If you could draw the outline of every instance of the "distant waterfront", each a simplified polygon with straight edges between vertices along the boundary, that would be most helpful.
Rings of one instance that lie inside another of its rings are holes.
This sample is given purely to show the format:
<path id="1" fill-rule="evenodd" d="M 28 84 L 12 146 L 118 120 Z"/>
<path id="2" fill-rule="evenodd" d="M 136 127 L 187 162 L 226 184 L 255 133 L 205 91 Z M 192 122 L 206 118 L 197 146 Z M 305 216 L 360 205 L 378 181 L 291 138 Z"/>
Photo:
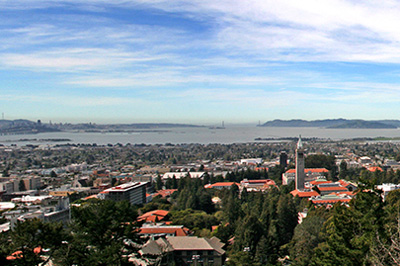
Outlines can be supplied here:
<path id="1" fill-rule="evenodd" d="M 101 145 L 122 143 L 124 145 L 128 143 L 135 144 L 162 144 L 169 143 L 173 144 L 192 143 L 208 144 L 211 143 L 219 143 L 223 144 L 236 143 L 256 142 L 255 138 L 265 138 L 263 139 L 278 138 L 296 137 L 300 134 L 307 139 L 312 137 L 336 140 L 367 137 L 365 138 L 372 138 L 379 137 L 396 138 L 400 137 L 400 129 L 337 129 L 315 128 L 283 127 L 267 127 L 245 126 L 228 126 L 224 129 L 196 128 L 178 128 L 160 129 L 160 131 L 148 132 L 148 131 L 129 133 L 77 133 L 65 132 L 43 133 L 31 135 L 6 135 L 0 136 L 0 143 L 5 145 L 18 144 L 16 145 L 37 144 L 55 144 L 74 143 L 91 144 L 95 143 Z M 259 142 L 267 142 L 265 141 L 256 141 Z"/>

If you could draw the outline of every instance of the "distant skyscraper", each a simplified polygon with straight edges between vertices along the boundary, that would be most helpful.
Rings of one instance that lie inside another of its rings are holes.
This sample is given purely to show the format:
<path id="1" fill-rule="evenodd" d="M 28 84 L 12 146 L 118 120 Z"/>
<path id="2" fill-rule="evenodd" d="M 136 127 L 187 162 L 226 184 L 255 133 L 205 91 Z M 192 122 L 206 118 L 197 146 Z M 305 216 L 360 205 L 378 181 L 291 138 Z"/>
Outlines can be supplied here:
<path id="1" fill-rule="evenodd" d="M 299 136 L 299 139 L 297 144 L 296 155 L 296 172 L 295 181 L 296 189 L 300 191 L 303 191 L 304 189 L 305 176 L 304 167 L 305 169 L 304 155 L 303 144 L 302 146 L 301 136 Z"/>
<path id="2" fill-rule="evenodd" d="M 285 151 L 282 151 L 280 154 L 279 160 L 280 164 L 280 166 L 282 166 L 286 168 L 287 166 L 288 155 L 287 154 Z"/>

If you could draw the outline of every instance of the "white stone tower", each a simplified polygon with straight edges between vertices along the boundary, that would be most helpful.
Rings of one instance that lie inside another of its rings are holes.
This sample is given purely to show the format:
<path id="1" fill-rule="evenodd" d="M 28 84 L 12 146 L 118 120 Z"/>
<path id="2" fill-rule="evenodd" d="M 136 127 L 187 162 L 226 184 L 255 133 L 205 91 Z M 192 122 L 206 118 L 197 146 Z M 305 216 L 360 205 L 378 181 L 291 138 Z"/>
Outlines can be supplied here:
<path id="1" fill-rule="evenodd" d="M 300 134 L 299 139 L 297 145 L 295 163 L 296 161 L 296 166 L 295 185 L 295 189 L 299 191 L 304 191 L 305 175 L 304 169 L 305 167 L 304 156 L 304 152 L 302 143 L 301 139 L 301 135 Z"/>

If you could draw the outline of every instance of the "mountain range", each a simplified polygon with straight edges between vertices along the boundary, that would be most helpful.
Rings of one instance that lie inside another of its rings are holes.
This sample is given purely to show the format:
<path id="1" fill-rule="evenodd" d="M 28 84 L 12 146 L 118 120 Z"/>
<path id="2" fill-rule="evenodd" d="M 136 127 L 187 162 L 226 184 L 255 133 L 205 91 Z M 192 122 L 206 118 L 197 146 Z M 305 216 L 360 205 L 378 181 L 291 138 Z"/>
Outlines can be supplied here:
<path id="1" fill-rule="evenodd" d="M 314 120 L 310 121 L 297 119 L 291 120 L 281 120 L 277 119 L 272 121 L 269 121 L 259 126 L 268 127 L 312 127 L 335 128 L 344 128 L 383 129 L 394 129 L 400 127 L 400 120 L 373 120 L 371 121 L 355 119 L 356 120 L 351 120 L 339 118 L 340 119 L 336 119 Z"/>

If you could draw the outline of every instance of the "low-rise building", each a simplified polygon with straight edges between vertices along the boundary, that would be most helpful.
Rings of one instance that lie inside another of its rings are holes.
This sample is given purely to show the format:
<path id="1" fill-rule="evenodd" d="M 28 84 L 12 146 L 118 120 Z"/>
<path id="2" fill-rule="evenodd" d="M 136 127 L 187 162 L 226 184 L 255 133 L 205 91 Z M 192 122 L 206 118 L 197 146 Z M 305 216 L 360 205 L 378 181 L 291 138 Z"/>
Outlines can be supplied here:
<path id="1" fill-rule="evenodd" d="M 156 223 L 163 220 L 168 216 L 169 212 L 170 211 L 162 210 L 154 210 L 145 213 L 137 218 L 138 221 L 141 222 L 152 223 Z"/>
<path id="2" fill-rule="evenodd" d="M 221 190 L 225 188 L 228 189 L 230 189 L 232 185 L 235 185 L 239 187 L 240 185 L 239 183 L 233 182 L 219 182 L 212 184 L 208 184 L 203 187 L 207 188 L 211 188 Z"/>
<path id="3" fill-rule="evenodd" d="M 383 191 L 383 198 L 385 199 L 389 192 L 391 191 L 400 189 L 400 184 L 383 183 L 382 185 L 378 185 L 377 188 L 378 189 Z"/>
<path id="4" fill-rule="evenodd" d="M 141 237 L 150 238 L 154 240 L 160 237 L 173 236 L 189 236 L 192 232 L 187 228 L 182 225 L 169 225 L 159 224 L 155 225 L 151 224 L 144 224 L 140 229 L 139 227 L 138 233 Z"/>
<path id="5" fill-rule="evenodd" d="M 163 175 L 162 180 L 165 180 L 170 179 L 175 177 L 177 179 L 183 178 L 187 176 L 188 176 L 191 178 L 203 178 L 203 177 L 205 174 L 205 172 L 168 172 Z"/>
<path id="6" fill-rule="evenodd" d="M 274 181 L 270 179 L 259 179 L 251 180 L 245 179 L 240 182 L 239 190 L 242 191 L 245 189 L 249 192 L 254 191 L 261 191 L 263 192 L 268 190 L 272 188 L 272 187 L 276 187 L 276 185 Z"/>
<path id="7" fill-rule="evenodd" d="M 160 238 L 156 240 L 151 240 L 143 246 L 139 253 L 144 259 L 147 255 L 154 256 L 159 256 L 168 254 L 170 259 L 177 265 L 210 265 L 219 266 L 224 265 L 225 257 L 225 250 L 223 249 L 224 245 L 217 237 L 209 238 L 204 238 L 192 236 L 170 236 L 172 237 Z M 147 265 L 156 265 L 150 263 Z"/>
<path id="8" fill-rule="evenodd" d="M 313 204 L 327 206 L 332 206 L 337 203 L 339 202 L 343 203 L 347 203 L 351 201 L 352 198 L 353 197 L 347 194 L 333 193 L 330 194 L 326 195 L 324 195 L 314 196 L 310 198 Z"/>

